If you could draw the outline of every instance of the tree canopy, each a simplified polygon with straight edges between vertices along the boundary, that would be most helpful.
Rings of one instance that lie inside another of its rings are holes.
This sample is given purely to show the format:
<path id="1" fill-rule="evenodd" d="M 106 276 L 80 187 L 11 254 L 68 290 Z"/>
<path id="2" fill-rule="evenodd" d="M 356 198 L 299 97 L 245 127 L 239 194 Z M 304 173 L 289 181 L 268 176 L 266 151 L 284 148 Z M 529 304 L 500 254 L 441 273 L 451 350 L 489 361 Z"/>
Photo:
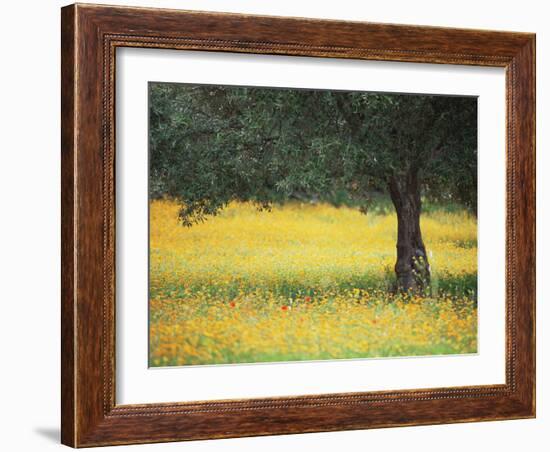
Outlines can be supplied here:
<path id="1" fill-rule="evenodd" d="M 189 224 L 215 213 L 233 199 L 252 201 L 262 205 L 283 200 L 296 193 L 328 200 L 341 190 L 351 198 L 366 203 L 371 190 L 385 190 L 391 177 L 401 179 L 410 171 L 419 171 L 425 197 L 458 202 L 475 211 L 477 175 L 477 103 L 475 98 L 463 97 L 365 93 L 361 92 L 326 91 L 159 84 L 151 84 L 150 117 L 151 196 L 167 195 L 183 201 L 182 220 Z"/>

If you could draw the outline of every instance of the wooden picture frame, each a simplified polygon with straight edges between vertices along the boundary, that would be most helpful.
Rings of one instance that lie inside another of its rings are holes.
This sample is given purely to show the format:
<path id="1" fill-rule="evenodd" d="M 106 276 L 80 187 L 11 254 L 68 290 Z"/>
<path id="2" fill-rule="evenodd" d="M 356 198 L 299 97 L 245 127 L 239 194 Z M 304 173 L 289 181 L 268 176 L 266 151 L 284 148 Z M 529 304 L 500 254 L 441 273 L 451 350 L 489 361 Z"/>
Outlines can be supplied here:
<path id="1" fill-rule="evenodd" d="M 76 447 L 342 430 L 492 420 L 530 418 L 535 416 L 535 34 L 274 17 L 76 4 L 62 8 L 62 395 L 62 443 Z M 506 69 L 506 384 L 499 385 L 354 393 L 200 402 L 180 402 L 140 405 L 116 405 L 115 400 L 115 133 L 115 50 L 119 47 L 137 47 L 306 56 L 501 67 Z"/>

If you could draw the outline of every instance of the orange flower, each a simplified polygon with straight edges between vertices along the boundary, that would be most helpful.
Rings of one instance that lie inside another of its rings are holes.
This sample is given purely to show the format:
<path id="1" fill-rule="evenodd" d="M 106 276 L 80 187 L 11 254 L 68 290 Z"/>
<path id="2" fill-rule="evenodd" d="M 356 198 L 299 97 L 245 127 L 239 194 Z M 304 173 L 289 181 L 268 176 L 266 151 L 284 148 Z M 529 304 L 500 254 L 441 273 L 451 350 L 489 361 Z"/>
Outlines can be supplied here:
<path id="1" fill-rule="evenodd" d="M 304 298 L 306 302 L 311 302 L 311 297 L 309 296 L 307 296 Z"/>
<path id="2" fill-rule="evenodd" d="M 230 307 L 232 308 L 236 307 L 236 303 L 233 301 L 232 300 L 229 304 Z"/>
<path id="3" fill-rule="evenodd" d="M 287 311 L 289 308 L 289 306 L 285 306 L 287 305 L 284 306 L 283 305 L 281 309 L 284 311 Z"/>

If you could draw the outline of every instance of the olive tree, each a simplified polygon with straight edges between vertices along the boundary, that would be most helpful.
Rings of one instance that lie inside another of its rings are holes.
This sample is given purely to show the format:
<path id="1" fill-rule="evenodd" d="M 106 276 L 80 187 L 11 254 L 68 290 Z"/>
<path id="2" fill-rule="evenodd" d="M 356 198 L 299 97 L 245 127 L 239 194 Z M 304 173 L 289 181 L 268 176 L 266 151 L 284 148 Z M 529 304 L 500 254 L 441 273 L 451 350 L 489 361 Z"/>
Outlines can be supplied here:
<path id="1" fill-rule="evenodd" d="M 366 211 L 372 191 L 389 192 L 397 217 L 396 286 L 402 290 L 422 290 L 430 284 L 430 267 L 420 225 L 423 197 L 460 203 L 475 212 L 477 177 L 477 98 L 469 97 L 310 90 L 186 85 L 154 83 L 150 86 L 150 195 L 174 197 L 181 205 L 179 216 L 183 225 L 189 226 L 215 215 L 233 200 L 255 202 L 261 209 L 293 197 L 317 198 L 332 202 L 335 193 L 344 193 L 361 211 Z"/>

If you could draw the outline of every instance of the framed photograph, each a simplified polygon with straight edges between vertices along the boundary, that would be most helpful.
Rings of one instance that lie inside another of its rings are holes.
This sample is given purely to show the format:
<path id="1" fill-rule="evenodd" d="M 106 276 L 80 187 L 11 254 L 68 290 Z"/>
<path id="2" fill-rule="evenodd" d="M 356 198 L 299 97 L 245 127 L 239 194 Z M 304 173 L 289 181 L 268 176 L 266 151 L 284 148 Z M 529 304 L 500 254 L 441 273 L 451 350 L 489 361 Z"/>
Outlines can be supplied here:
<path id="1" fill-rule="evenodd" d="M 535 417 L 535 38 L 534 34 L 76 4 L 62 8 L 62 443 L 78 447 L 524 418 Z"/>

